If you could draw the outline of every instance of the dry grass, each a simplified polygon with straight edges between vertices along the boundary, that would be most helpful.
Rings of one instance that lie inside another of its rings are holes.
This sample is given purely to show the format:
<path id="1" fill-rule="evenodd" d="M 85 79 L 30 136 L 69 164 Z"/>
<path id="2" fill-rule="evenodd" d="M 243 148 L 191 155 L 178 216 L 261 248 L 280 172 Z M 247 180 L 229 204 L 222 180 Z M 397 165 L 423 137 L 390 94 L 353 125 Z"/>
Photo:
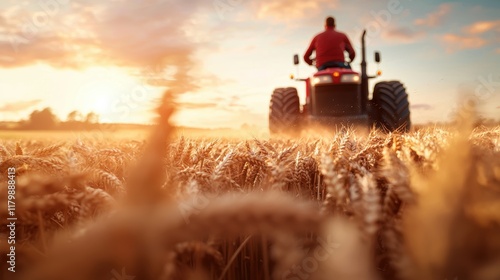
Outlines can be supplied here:
<path id="1" fill-rule="evenodd" d="M 472 130 L 465 120 L 457 131 L 434 128 L 405 134 L 382 134 L 375 131 L 364 137 L 348 130 L 328 138 L 252 140 L 248 141 L 172 138 L 168 121 L 172 110 L 167 99 L 159 111 L 159 124 L 149 141 L 96 141 L 44 142 L 6 140 L 0 142 L 0 187 L 1 253 L 3 257 L 9 251 L 5 240 L 7 167 L 17 168 L 16 214 L 18 218 L 16 252 L 17 259 L 16 274 L 8 273 L 6 261 L 0 264 L 2 279 L 112 279 L 124 272 L 138 279 L 455 279 L 500 279 L 500 128 Z"/>

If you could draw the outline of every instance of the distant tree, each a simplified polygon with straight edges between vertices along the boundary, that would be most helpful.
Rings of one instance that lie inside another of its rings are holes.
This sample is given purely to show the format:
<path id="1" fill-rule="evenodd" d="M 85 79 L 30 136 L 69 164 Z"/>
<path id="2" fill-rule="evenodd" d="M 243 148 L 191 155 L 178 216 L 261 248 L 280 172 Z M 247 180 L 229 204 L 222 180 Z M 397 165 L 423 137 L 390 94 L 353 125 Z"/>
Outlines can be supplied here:
<path id="1" fill-rule="evenodd" d="M 69 122 L 78 122 L 82 120 L 82 115 L 79 111 L 75 110 L 71 112 L 70 112 L 67 117 L 66 121 Z"/>
<path id="2" fill-rule="evenodd" d="M 85 119 L 85 123 L 88 124 L 97 124 L 99 121 L 99 117 L 96 113 L 92 112 L 90 112 L 86 115 Z"/>
<path id="3" fill-rule="evenodd" d="M 57 125 L 58 121 L 57 117 L 53 114 L 51 109 L 50 108 L 46 108 L 40 111 L 36 110 L 31 113 L 29 118 L 28 123 L 29 128 L 34 129 L 54 129 Z"/>

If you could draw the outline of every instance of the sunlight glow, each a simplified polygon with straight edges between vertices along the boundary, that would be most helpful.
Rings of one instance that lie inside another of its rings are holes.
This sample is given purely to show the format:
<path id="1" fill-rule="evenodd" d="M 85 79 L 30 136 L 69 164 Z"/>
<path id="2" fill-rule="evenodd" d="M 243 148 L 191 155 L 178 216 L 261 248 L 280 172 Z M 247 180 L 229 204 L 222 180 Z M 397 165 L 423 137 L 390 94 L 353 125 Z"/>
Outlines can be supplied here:
<path id="1" fill-rule="evenodd" d="M 101 81 L 101 82 L 95 84 L 82 90 L 81 94 L 86 97 L 84 103 L 82 106 L 81 110 L 85 112 L 93 112 L 97 114 L 102 117 L 105 117 L 110 111 L 114 100 L 119 97 L 121 91 L 120 87 L 115 84 L 111 83 L 106 83 Z"/>
<path id="2" fill-rule="evenodd" d="M 93 111 L 98 114 L 102 114 L 106 112 L 110 106 L 110 100 L 109 96 L 103 95 L 99 96 L 96 99 L 93 107 L 94 109 Z"/>

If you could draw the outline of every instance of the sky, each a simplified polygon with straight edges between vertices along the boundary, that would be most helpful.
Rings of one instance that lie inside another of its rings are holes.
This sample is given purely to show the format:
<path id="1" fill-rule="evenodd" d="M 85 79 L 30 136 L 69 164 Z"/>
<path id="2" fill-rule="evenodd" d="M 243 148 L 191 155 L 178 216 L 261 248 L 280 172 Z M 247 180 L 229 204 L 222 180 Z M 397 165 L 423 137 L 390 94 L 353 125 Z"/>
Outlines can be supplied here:
<path id="1" fill-rule="evenodd" d="M 188 0 L 28 0 L 1 0 L 0 5 L 0 121 L 26 119 L 33 110 L 50 107 L 63 121 L 71 111 L 96 112 L 103 122 L 150 123 L 154 120 L 154 109 L 163 91 L 169 90 L 177 95 L 177 111 L 175 122 L 179 125 L 197 127 L 239 127 L 244 124 L 266 127 L 270 95 L 275 87 L 295 86 L 304 101 L 305 85 L 289 79 L 291 73 L 302 78 L 312 75 L 316 69 L 302 62 L 297 68 L 293 64 L 293 55 L 297 53 L 301 58 L 315 34 L 324 31 L 324 19 L 328 16 L 335 16 L 338 30 L 347 34 L 358 53 L 352 64 L 355 71 L 360 69 L 360 37 L 363 29 L 367 30 L 367 55 L 370 74 L 382 70 L 382 76 L 370 82 L 370 89 L 377 81 L 399 80 L 406 86 L 411 106 L 412 123 L 448 121 L 456 110 L 458 101 L 467 98 L 480 104 L 480 114 L 487 118 L 500 118 L 500 0 L 459 1 L 411 0 Z M 382 61 L 377 65 L 373 58 L 373 51 L 381 51 Z"/>

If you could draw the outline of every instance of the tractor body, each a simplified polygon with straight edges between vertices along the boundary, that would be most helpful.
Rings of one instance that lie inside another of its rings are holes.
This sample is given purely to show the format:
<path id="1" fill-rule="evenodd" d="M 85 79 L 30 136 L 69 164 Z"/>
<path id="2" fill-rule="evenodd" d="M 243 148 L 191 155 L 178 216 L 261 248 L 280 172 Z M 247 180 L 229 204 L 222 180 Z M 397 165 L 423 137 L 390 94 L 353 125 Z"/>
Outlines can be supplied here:
<path id="1" fill-rule="evenodd" d="M 308 121 L 325 125 L 338 124 L 363 124 L 368 125 L 369 118 L 364 109 L 362 104 L 361 79 L 359 74 L 351 69 L 341 68 L 328 68 L 314 74 L 312 77 L 306 80 L 306 103 L 302 108 L 303 117 Z"/>

